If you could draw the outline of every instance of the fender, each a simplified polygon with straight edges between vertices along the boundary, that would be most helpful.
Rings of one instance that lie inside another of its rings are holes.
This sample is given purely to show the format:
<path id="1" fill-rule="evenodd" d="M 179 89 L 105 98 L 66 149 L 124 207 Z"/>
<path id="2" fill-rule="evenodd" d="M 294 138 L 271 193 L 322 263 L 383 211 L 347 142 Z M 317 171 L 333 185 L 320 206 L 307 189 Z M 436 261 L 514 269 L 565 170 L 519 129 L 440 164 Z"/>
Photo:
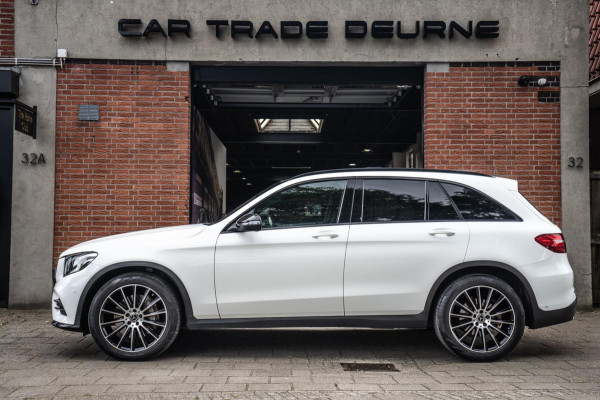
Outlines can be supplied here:
<path id="1" fill-rule="evenodd" d="M 192 308 L 188 293 L 184 285 L 177 275 L 168 268 L 162 265 L 150 262 L 142 261 L 131 261 L 113 264 L 104 268 L 94 275 L 88 282 L 81 293 L 74 321 L 74 327 L 81 328 L 81 318 L 83 313 L 83 309 L 85 301 L 88 296 L 89 292 L 102 278 L 116 270 L 132 267 L 150 268 L 158 270 L 168 276 L 170 280 L 174 283 L 181 297 L 183 302 L 186 319 L 192 318 L 193 314 Z"/>
<path id="2" fill-rule="evenodd" d="M 495 261 L 487 260 L 481 260 L 479 261 L 471 261 L 461 263 L 449 268 L 440 275 L 431 288 L 426 301 L 424 310 L 422 313 L 429 315 L 434 298 L 443 282 L 451 275 L 462 270 L 474 267 L 491 267 L 501 269 L 515 275 L 525 288 L 531 306 L 529 310 L 532 314 L 533 319 L 537 313 L 536 310 L 543 312 L 539 307 L 534 292 L 526 278 L 515 268 L 507 264 Z M 526 309 L 528 304 L 523 304 Z"/>

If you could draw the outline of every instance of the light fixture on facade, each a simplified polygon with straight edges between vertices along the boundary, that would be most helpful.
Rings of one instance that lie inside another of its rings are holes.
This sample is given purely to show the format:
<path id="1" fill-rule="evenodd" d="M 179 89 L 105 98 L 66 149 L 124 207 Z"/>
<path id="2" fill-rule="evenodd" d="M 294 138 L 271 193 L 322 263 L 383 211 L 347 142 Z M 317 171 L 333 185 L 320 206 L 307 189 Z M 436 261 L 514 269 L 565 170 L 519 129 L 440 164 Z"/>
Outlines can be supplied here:
<path id="1" fill-rule="evenodd" d="M 246 186 L 252 186 L 252 183 L 248 182 L 247 181 Z"/>
<path id="2" fill-rule="evenodd" d="M 240 178 L 243 180 L 247 180 L 247 178 L 245 177 Z"/>
<path id="3" fill-rule="evenodd" d="M 372 151 L 372 149 L 368 148 L 364 148 L 362 151 L 362 152 L 367 153 L 373 152 Z"/>
<path id="4" fill-rule="evenodd" d="M 233 173 L 235 174 L 239 174 L 242 172 L 239 170 L 234 170 Z"/>
<path id="5" fill-rule="evenodd" d="M 357 165 L 355 163 L 351 163 L 347 165 L 350 167 L 354 167 Z"/>
<path id="6" fill-rule="evenodd" d="M 523 75 L 525 76 L 520 76 L 518 80 L 518 84 L 523 87 L 527 87 L 531 83 L 535 86 L 545 86 L 548 82 L 547 78 L 541 77 L 527 76 Z"/>

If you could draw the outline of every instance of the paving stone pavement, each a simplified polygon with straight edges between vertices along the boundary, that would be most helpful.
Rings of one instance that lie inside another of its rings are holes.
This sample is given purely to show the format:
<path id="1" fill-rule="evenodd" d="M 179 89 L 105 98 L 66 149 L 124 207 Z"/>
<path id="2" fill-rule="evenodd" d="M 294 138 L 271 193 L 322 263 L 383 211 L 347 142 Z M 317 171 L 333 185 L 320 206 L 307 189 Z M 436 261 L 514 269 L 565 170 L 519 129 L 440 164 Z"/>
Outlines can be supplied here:
<path id="1" fill-rule="evenodd" d="M 574 322 L 537 330 L 527 330 L 521 344 L 508 358 L 492 363 L 470 363 L 453 356 L 444 349 L 432 331 L 346 329 L 302 329 L 220 330 L 183 332 L 171 350 L 159 358 L 146 362 L 119 362 L 103 354 L 89 336 L 59 330 L 50 326 L 50 311 L 20 311 L 0 309 L 0 398 L 173 399 L 229 400 L 240 399 L 302 400 L 319 399 L 429 399 L 433 400 L 530 399 L 600 399 L 600 312 L 578 313 Z M 399 372 L 344 372 L 339 362 L 362 362 L 393 363 Z"/>

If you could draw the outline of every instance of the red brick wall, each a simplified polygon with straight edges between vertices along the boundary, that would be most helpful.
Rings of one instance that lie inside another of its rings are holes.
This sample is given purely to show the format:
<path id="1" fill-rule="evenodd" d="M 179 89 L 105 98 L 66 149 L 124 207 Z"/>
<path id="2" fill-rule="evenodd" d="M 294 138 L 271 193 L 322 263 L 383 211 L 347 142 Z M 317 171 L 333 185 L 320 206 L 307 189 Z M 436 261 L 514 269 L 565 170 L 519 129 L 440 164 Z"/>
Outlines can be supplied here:
<path id="1" fill-rule="evenodd" d="M 14 46 L 14 0 L 0 0 L 0 57 L 15 57 Z"/>
<path id="2" fill-rule="evenodd" d="M 561 221 L 560 143 L 559 63 L 474 63 L 450 64 L 449 72 L 425 73 L 425 109 L 424 122 L 425 168 L 467 170 L 497 175 L 518 180 L 520 191 L 545 215 L 559 225 Z M 550 78 L 551 86 L 541 88 L 532 86 L 522 87 L 516 83 L 521 75 L 541 76 Z"/>
<path id="3" fill-rule="evenodd" d="M 102 236 L 143 229 L 188 223 L 190 145 L 189 72 L 170 72 L 162 65 L 68 64 L 57 72 L 56 155 L 56 173 L 54 245 L 55 258 L 65 249 L 77 243 Z M 78 105 L 87 103 L 99 105 L 100 119 L 92 122 L 78 120 Z"/>

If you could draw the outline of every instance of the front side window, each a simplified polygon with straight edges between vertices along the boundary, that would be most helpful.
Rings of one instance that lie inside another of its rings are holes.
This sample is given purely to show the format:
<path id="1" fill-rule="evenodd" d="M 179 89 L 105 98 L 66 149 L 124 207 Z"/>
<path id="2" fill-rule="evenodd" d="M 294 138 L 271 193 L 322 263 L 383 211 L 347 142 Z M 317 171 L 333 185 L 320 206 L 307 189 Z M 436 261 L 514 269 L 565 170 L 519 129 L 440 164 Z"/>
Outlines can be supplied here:
<path id="1" fill-rule="evenodd" d="M 509 210 L 491 198 L 481 193 L 463 186 L 446 183 L 442 183 L 442 186 L 454 202 L 465 220 L 518 220 L 517 216 Z"/>
<path id="2" fill-rule="evenodd" d="M 255 207 L 254 212 L 261 217 L 263 228 L 297 227 L 338 223 L 343 196 L 347 181 L 343 180 L 331 180 L 333 181 L 312 182 L 288 188 L 272 196 Z"/>
<path id="3" fill-rule="evenodd" d="M 425 216 L 425 182 L 416 180 L 390 179 L 370 179 L 364 180 L 363 193 L 363 203 L 362 222 L 383 222 L 406 221 L 423 221 Z"/>

